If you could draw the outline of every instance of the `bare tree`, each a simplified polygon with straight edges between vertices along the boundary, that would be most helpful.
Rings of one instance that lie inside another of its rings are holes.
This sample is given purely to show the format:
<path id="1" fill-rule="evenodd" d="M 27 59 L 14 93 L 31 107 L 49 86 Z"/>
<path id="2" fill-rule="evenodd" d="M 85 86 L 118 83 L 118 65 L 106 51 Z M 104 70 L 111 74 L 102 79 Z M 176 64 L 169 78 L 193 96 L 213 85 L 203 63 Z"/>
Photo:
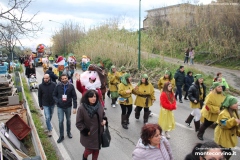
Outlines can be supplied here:
<path id="1" fill-rule="evenodd" d="M 64 51 L 67 53 L 72 52 L 72 46 L 82 38 L 85 36 L 86 32 L 84 27 L 77 23 L 75 23 L 71 21 L 67 22 L 66 21 L 60 30 L 55 32 L 56 33 L 52 36 L 53 46 L 53 52 L 56 53 L 64 53 Z"/>
<path id="2" fill-rule="evenodd" d="M 0 45 L 5 46 L 11 53 L 18 42 L 21 46 L 21 39 L 24 38 L 32 37 L 35 33 L 41 30 L 42 30 L 41 25 L 39 22 L 35 22 L 33 21 L 37 13 L 30 17 L 31 18 L 26 18 L 25 13 L 26 15 L 26 10 L 30 5 L 32 2 L 32 0 L 8 0 L 8 2 L 5 7 L 1 6 L 0 7 Z"/>

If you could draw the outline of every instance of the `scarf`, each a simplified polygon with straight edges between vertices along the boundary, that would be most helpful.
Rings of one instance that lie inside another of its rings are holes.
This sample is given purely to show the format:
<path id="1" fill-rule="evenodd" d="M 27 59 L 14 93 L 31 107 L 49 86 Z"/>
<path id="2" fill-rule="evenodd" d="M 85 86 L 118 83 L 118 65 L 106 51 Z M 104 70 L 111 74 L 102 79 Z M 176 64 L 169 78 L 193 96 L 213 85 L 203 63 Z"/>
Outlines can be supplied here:
<path id="1" fill-rule="evenodd" d="M 90 118 L 93 118 L 94 114 L 97 113 L 98 110 L 100 106 L 100 105 L 99 101 L 95 106 L 93 106 L 83 103 L 84 108 L 86 109 Z"/>

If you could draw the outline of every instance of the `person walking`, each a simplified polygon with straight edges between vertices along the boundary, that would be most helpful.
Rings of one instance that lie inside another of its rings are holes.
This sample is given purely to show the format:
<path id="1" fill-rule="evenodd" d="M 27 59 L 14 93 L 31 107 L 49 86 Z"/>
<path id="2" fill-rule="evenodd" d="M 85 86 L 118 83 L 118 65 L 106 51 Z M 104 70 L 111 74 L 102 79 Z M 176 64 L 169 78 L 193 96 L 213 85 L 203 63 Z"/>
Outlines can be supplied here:
<path id="1" fill-rule="evenodd" d="M 103 78 L 103 82 L 100 89 L 102 94 L 102 100 L 104 101 L 104 105 L 105 103 L 105 95 L 107 91 L 108 85 L 108 78 L 104 67 L 102 66 L 99 67 L 102 69 Z M 106 110 L 107 109 L 105 105 L 104 108 Z"/>
<path id="2" fill-rule="evenodd" d="M 62 74 L 60 78 L 61 78 L 61 83 L 58 83 L 55 88 L 53 93 L 53 97 L 57 106 L 58 113 L 59 127 L 59 131 L 60 133 L 59 138 L 56 142 L 61 143 L 64 139 L 64 123 L 63 125 L 64 119 L 64 113 L 66 117 L 67 134 L 69 138 L 72 138 L 71 129 L 71 120 L 72 102 L 73 104 L 73 114 L 76 114 L 77 102 L 77 97 L 74 86 L 70 83 L 68 81 L 68 76 L 64 74 Z"/>
<path id="3" fill-rule="evenodd" d="M 134 150 L 132 154 L 132 159 L 135 160 L 173 160 L 173 157 L 172 150 L 168 141 L 163 135 L 162 137 L 162 128 L 157 124 L 146 124 L 142 127 L 141 132 L 141 138 L 139 139 L 135 149 Z"/>
<path id="4" fill-rule="evenodd" d="M 43 78 L 43 82 L 39 85 L 38 93 L 38 97 L 39 105 L 41 110 L 44 110 L 45 120 L 46 120 L 46 124 L 48 131 L 48 136 L 51 137 L 52 135 L 52 128 L 51 121 L 54 110 L 55 102 L 52 95 L 56 84 L 52 82 L 50 77 L 49 74 L 45 74 Z"/>
<path id="5" fill-rule="evenodd" d="M 165 132 L 165 136 L 169 139 L 170 138 L 169 131 L 175 129 L 175 122 L 174 115 L 172 111 L 175 110 L 176 110 L 176 99 L 174 98 L 174 94 L 172 91 L 172 86 L 170 82 L 165 82 L 163 90 L 160 96 L 160 104 L 161 106 L 160 113 L 158 121 L 158 123 L 162 128 Z"/>
<path id="6" fill-rule="evenodd" d="M 177 89 L 176 88 L 175 97 L 177 101 L 177 97 L 179 94 L 179 102 L 182 103 L 183 103 L 182 100 L 182 88 L 185 83 L 185 77 L 184 66 L 180 66 L 178 70 L 176 72 L 174 76 L 175 81 Z"/>
<path id="7" fill-rule="evenodd" d="M 225 78 L 223 78 L 222 73 L 218 72 L 216 78 L 215 77 L 213 81 L 215 82 L 219 82 L 222 83 L 223 91 L 228 90 L 229 90 L 229 86 L 228 83 L 227 83 Z"/>
<path id="8" fill-rule="evenodd" d="M 121 79 L 121 82 L 118 86 L 118 93 L 120 97 L 119 96 L 119 101 L 121 108 L 122 112 L 121 117 L 121 122 L 122 126 L 124 129 L 128 129 L 129 119 L 130 116 L 132 111 L 132 107 L 133 101 L 132 97 L 133 87 L 131 83 L 132 78 L 130 74 L 128 73 L 127 73 L 123 75 Z"/>
<path id="9" fill-rule="evenodd" d="M 144 108 L 143 123 L 147 123 L 148 122 L 149 114 L 150 114 L 149 107 L 152 106 L 152 105 L 156 99 L 154 93 L 155 92 L 154 89 L 153 85 L 149 82 L 147 74 L 143 74 L 140 81 L 139 81 L 138 85 L 134 88 L 133 93 L 136 94 L 136 98 L 134 104 L 135 106 L 136 104 L 135 113 L 135 118 L 138 119 L 139 119 L 141 110 Z"/>
<path id="10" fill-rule="evenodd" d="M 185 93 L 184 100 L 188 100 L 187 96 L 188 98 L 188 91 L 190 87 L 194 81 L 193 75 L 192 71 L 188 71 L 186 76 L 185 77 L 185 82 L 183 90 L 185 91 Z"/>
<path id="11" fill-rule="evenodd" d="M 231 158 L 232 152 L 231 148 L 233 148 L 237 146 L 238 142 L 238 137 L 240 137 L 240 121 L 238 113 L 238 102 L 237 98 L 232 96 L 228 95 L 223 102 L 222 105 L 223 110 L 222 110 L 217 119 L 217 127 L 215 128 L 214 135 L 214 141 L 223 148 L 224 151 L 230 154 L 226 154 L 226 159 L 228 160 Z"/>
<path id="12" fill-rule="evenodd" d="M 195 53 L 194 48 L 191 48 L 189 54 L 190 60 L 190 64 L 193 65 L 194 63 L 194 59 Z"/>
<path id="13" fill-rule="evenodd" d="M 196 79 L 195 83 L 193 83 L 190 87 L 188 92 L 188 96 L 190 101 L 190 106 L 193 110 L 192 111 L 188 117 L 185 121 L 186 125 L 191 128 L 191 125 L 190 125 L 194 117 L 195 132 L 196 131 L 197 133 L 200 127 L 200 123 L 201 113 L 200 109 L 202 109 L 203 103 L 205 99 L 206 95 L 206 87 L 203 82 L 204 80 L 202 75 L 201 74 L 197 74 L 194 76 Z"/>
<path id="14" fill-rule="evenodd" d="M 188 64 L 189 55 L 190 49 L 188 48 L 185 53 L 184 63 L 187 63 Z"/>
<path id="15" fill-rule="evenodd" d="M 126 67 L 125 66 L 121 66 L 119 74 L 119 75 L 121 79 L 121 75 L 122 77 L 126 72 Z"/>
<path id="16" fill-rule="evenodd" d="M 98 92 L 94 90 L 87 90 L 83 97 L 82 97 L 80 106 L 78 109 L 76 117 L 76 126 L 80 132 L 80 142 L 85 148 L 83 155 L 83 160 L 87 160 L 88 156 L 92 153 L 92 160 L 96 160 L 98 159 L 99 151 L 101 147 L 101 139 L 104 125 L 107 123 L 107 119 L 105 116 L 103 108 L 99 100 Z"/>
<path id="17" fill-rule="evenodd" d="M 166 70 L 164 76 L 159 79 L 158 83 L 158 87 L 161 92 L 163 88 L 165 83 L 168 82 L 170 82 L 172 85 L 173 90 L 175 87 L 175 80 L 172 75 L 172 73 L 168 70 Z"/>
<path id="18" fill-rule="evenodd" d="M 119 71 L 118 73 L 115 66 L 111 66 L 110 72 L 108 73 L 109 87 L 110 92 L 112 101 L 111 105 L 114 109 L 116 106 L 116 102 L 119 95 L 118 94 L 118 85 L 120 82 L 120 76 Z"/>
<path id="19" fill-rule="evenodd" d="M 49 67 L 47 71 L 46 70 L 46 74 L 48 74 L 49 75 L 52 82 L 56 83 L 56 81 L 58 78 L 58 76 L 54 74 L 53 70 L 52 72 L 52 67 Z"/>
<path id="20" fill-rule="evenodd" d="M 217 121 L 218 116 L 220 112 L 220 107 L 226 96 L 223 93 L 222 88 L 222 84 L 218 82 L 213 82 L 212 88 L 213 90 L 207 95 L 206 99 L 205 104 L 201 111 L 201 115 L 204 119 L 204 121 L 202 125 L 201 125 L 199 130 L 197 136 L 199 140 L 203 140 L 203 136 L 205 132 L 205 130 L 215 122 Z"/>

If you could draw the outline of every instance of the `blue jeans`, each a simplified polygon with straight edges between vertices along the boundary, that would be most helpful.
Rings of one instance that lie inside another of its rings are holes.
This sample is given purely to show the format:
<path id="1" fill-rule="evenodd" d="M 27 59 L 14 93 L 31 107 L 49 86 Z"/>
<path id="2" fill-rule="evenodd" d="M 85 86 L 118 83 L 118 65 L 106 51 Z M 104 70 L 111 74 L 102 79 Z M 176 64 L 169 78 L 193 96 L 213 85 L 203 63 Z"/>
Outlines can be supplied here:
<path id="1" fill-rule="evenodd" d="M 71 113 L 72 107 L 64 108 L 62 108 L 58 107 L 58 112 L 59 128 L 60 136 L 64 136 L 64 123 L 63 125 L 64 119 L 64 114 L 65 112 L 66 119 L 67 133 L 70 133 L 71 129 Z"/>
<path id="2" fill-rule="evenodd" d="M 194 65 L 192 64 L 194 64 L 193 60 L 194 62 L 194 58 L 190 58 L 190 64 Z"/>
<path id="3" fill-rule="evenodd" d="M 47 127 L 48 131 L 51 131 L 52 129 L 51 121 L 54 110 L 54 105 L 52 106 L 43 106 L 44 110 L 44 111 L 46 122 Z"/>
<path id="4" fill-rule="evenodd" d="M 177 88 L 175 95 L 176 99 L 179 93 L 179 100 L 182 100 L 182 86 L 178 86 L 180 85 L 176 86 Z"/>

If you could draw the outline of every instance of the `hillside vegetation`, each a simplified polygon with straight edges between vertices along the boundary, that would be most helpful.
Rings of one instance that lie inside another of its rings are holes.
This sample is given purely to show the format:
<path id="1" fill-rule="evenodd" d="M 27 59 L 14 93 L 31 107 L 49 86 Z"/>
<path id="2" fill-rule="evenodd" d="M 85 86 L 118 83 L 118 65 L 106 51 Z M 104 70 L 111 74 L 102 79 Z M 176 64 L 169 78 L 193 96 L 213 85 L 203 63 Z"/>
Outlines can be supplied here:
<path id="1" fill-rule="evenodd" d="M 227 66 L 233 68 L 239 68 L 240 50 L 240 30 L 239 26 L 240 22 L 240 9 L 238 6 L 216 7 L 211 6 L 203 8 L 200 5 L 194 12 L 194 20 L 191 25 L 176 29 L 163 21 L 156 26 L 153 26 L 147 30 L 141 30 L 141 71 L 137 71 L 138 57 L 138 32 L 129 31 L 123 28 L 119 30 L 120 22 L 116 20 L 110 20 L 105 22 L 105 23 L 90 29 L 86 32 L 79 24 L 68 23 L 59 31 L 53 36 L 53 51 L 57 54 L 61 54 L 63 49 L 63 41 L 66 45 L 66 52 L 69 53 L 71 52 L 75 54 L 79 62 L 82 55 L 87 55 L 96 63 L 103 62 L 108 69 L 113 64 L 119 67 L 123 65 L 127 67 L 131 72 L 134 75 L 139 78 L 139 75 L 144 72 L 149 74 L 153 81 L 157 81 L 159 77 L 163 75 L 164 71 L 168 69 L 174 73 L 179 66 L 165 63 L 157 59 L 149 59 L 149 55 L 150 53 L 170 56 L 183 59 L 184 55 L 185 49 L 189 47 L 194 47 L 196 52 L 195 61 L 208 64 Z M 205 75 L 207 80 L 205 80 L 209 87 L 212 82 L 212 77 Z M 65 43 L 62 38 L 62 32 L 65 32 Z M 194 73 L 201 73 L 195 70 Z M 186 68 L 186 72 L 190 69 Z"/>

